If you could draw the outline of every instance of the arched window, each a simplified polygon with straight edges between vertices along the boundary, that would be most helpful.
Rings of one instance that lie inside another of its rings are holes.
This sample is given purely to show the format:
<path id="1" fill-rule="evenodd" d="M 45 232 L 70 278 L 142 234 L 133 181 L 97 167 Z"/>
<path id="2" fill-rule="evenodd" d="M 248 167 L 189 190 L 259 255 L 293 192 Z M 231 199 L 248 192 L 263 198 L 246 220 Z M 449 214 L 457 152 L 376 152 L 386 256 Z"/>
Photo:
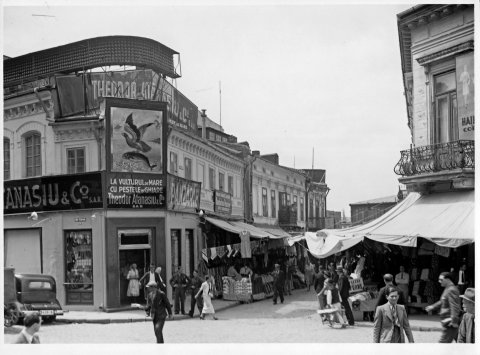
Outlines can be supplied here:
<path id="1" fill-rule="evenodd" d="M 25 173 L 26 177 L 32 177 L 41 175 L 42 162 L 41 161 L 41 135 L 37 132 L 31 132 L 24 135 L 25 159 Z"/>
<path id="2" fill-rule="evenodd" d="M 4 144 L 3 142 L 4 150 L 4 180 L 9 180 L 10 178 L 10 170 L 11 172 L 10 165 L 10 139 L 4 137 Z"/>

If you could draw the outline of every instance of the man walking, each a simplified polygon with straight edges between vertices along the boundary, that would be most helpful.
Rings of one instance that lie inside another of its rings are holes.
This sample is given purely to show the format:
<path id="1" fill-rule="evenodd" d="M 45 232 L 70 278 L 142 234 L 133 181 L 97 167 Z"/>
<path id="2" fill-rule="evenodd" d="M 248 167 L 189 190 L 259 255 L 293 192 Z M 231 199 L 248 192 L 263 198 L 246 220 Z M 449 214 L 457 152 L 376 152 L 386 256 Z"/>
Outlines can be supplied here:
<path id="1" fill-rule="evenodd" d="M 385 274 L 383 278 L 384 282 L 386 286 L 381 288 L 379 292 L 378 299 L 376 306 L 377 307 L 387 303 L 386 291 L 387 287 L 392 286 L 396 287 L 393 284 L 393 275 L 389 274 Z M 399 292 L 398 295 L 398 302 L 396 302 L 400 305 L 406 305 L 405 299 L 403 293 L 404 292 Z"/>
<path id="2" fill-rule="evenodd" d="M 198 275 L 198 271 L 194 269 L 193 274 L 193 276 L 190 281 L 191 297 L 191 304 L 189 314 L 189 316 L 193 318 L 193 316 L 195 312 L 195 305 L 197 305 L 200 314 L 202 313 L 203 303 L 203 299 L 201 294 L 197 298 L 195 297 L 199 291 L 203 282 L 202 278 Z"/>
<path id="3" fill-rule="evenodd" d="M 348 300 L 350 288 L 350 283 L 348 278 L 345 274 L 342 267 L 337 268 L 338 280 L 338 287 L 342 305 L 345 310 L 345 312 L 349 325 L 352 326 L 354 325 L 354 317 L 350 306 Z"/>
<path id="4" fill-rule="evenodd" d="M 163 333 L 163 329 L 168 312 L 169 319 L 173 319 L 172 313 L 171 306 L 164 292 L 158 289 L 155 289 L 152 300 L 148 305 L 146 309 L 146 313 L 150 312 L 153 322 L 154 328 L 154 332 L 156 337 L 157 343 L 164 343 Z"/>
<path id="5" fill-rule="evenodd" d="M 185 310 L 185 293 L 189 280 L 187 276 L 182 272 L 182 267 L 178 266 L 177 272 L 175 273 L 170 281 L 170 283 L 174 291 L 174 310 L 175 314 L 179 314 L 180 310 L 182 315 L 186 315 Z"/>
<path id="6" fill-rule="evenodd" d="M 285 302 L 284 301 L 284 297 L 283 292 L 285 281 L 285 273 L 280 269 L 280 265 L 279 264 L 275 264 L 275 269 L 273 273 L 274 281 L 274 286 L 273 305 L 277 304 L 277 298 L 279 295 L 281 303 Z"/>
<path id="7" fill-rule="evenodd" d="M 442 272 L 439 277 L 439 282 L 444 289 L 444 290 L 439 301 L 426 307 L 425 310 L 428 312 L 441 308 L 439 314 L 441 318 L 442 329 L 443 328 L 441 337 L 439 341 L 441 343 L 451 343 L 452 341 L 457 339 L 460 316 L 460 298 L 458 289 L 454 284 L 452 280 L 452 274 L 449 272 Z"/>

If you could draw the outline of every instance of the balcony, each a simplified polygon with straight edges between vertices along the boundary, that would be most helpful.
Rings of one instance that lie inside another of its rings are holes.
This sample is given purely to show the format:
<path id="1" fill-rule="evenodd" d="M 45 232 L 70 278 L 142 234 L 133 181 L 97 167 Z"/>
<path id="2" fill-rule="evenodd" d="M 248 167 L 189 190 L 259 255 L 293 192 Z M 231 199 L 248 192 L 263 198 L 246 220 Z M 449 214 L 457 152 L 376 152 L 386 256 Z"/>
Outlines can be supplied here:
<path id="1" fill-rule="evenodd" d="M 437 144 L 419 147 L 408 150 L 401 151 L 401 157 L 394 170 L 397 175 L 408 176 L 413 176 L 428 173 L 435 173 L 445 171 L 461 169 L 475 169 L 475 152 L 473 140 L 462 140 L 453 142 Z"/>
<path id="2" fill-rule="evenodd" d="M 293 208 L 286 206 L 280 206 L 278 216 L 279 225 L 288 226 L 296 226 L 297 224 L 297 211 Z"/>

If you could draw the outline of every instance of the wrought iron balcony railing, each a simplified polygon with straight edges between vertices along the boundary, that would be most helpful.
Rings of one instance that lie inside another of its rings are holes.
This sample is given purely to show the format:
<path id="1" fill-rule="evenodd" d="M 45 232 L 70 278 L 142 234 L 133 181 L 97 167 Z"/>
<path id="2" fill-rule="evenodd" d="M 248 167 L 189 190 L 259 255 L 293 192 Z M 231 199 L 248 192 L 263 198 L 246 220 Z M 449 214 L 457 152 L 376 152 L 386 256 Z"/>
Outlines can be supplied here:
<path id="1" fill-rule="evenodd" d="M 407 150 L 401 151 L 401 157 L 394 169 L 395 174 L 406 176 L 412 176 L 427 173 L 431 173 L 449 170 L 469 168 L 474 170 L 475 166 L 475 152 L 473 140 L 460 140 L 457 141 L 418 147 Z"/>

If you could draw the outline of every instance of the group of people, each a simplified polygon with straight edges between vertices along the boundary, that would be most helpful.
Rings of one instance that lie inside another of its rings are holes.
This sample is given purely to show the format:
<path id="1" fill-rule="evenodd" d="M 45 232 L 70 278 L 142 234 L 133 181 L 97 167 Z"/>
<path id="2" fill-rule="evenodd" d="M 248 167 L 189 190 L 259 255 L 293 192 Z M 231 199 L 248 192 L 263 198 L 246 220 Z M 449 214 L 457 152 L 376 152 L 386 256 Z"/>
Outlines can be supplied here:
<path id="1" fill-rule="evenodd" d="M 167 318 L 173 319 L 173 313 L 178 314 L 186 315 L 185 308 L 185 301 L 187 290 L 191 291 L 191 300 L 189 316 L 193 318 L 196 306 L 199 311 L 201 320 L 205 319 L 206 315 L 210 314 L 216 321 L 215 311 L 212 304 L 213 292 L 214 287 L 212 277 L 208 275 L 205 276 L 205 280 L 200 277 L 198 271 L 194 270 L 191 278 L 184 274 L 181 266 L 178 266 L 169 282 L 172 287 L 174 302 L 174 310 L 172 313 L 172 307 L 166 295 L 166 286 L 161 276 L 161 267 L 156 267 L 154 264 L 150 265 L 150 270 L 139 278 L 138 271 L 136 265 L 132 264 L 128 273 L 127 278 L 129 281 L 127 292 L 127 297 L 138 297 L 140 293 L 140 287 L 144 287 L 146 304 L 145 309 L 146 314 L 151 316 L 154 326 L 154 330 L 157 343 L 164 343 L 163 332 L 164 324 Z"/>

